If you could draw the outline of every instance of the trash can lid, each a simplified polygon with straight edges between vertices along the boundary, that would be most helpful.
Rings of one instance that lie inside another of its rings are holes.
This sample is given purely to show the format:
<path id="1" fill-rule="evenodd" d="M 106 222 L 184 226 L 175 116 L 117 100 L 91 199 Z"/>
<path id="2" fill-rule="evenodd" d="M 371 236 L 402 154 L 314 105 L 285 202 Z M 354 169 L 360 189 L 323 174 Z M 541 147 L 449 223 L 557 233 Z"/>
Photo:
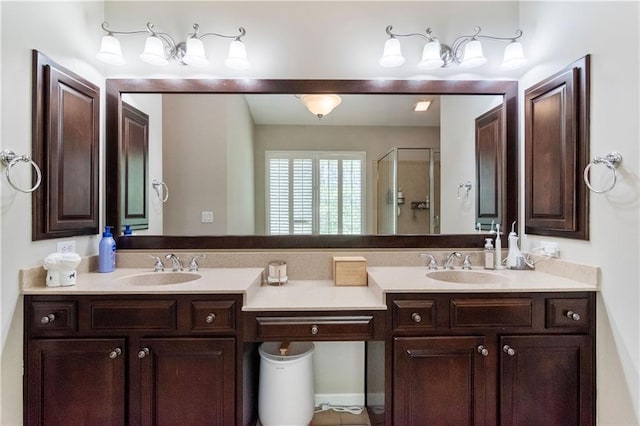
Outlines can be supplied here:
<path id="1" fill-rule="evenodd" d="M 259 350 L 260 356 L 267 359 L 281 361 L 291 361 L 310 355 L 314 350 L 314 344 L 311 342 L 290 342 L 287 346 L 287 342 L 266 342 L 259 346 Z M 285 347 L 287 348 L 286 352 L 281 352 L 281 348 Z"/>

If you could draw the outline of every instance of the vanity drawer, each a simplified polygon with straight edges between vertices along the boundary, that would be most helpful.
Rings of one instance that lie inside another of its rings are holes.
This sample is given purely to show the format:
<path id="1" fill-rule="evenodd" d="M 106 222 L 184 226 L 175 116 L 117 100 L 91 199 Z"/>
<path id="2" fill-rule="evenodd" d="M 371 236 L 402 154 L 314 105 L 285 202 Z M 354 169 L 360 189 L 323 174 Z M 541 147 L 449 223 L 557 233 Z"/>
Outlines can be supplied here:
<path id="1" fill-rule="evenodd" d="M 450 302 L 450 328 L 464 327 L 531 327 L 533 322 L 532 318 L 533 308 L 533 298 L 453 298 Z"/>
<path id="2" fill-rule="evenodd" d="M 235 306 L 235 301 L 192 301 L 191 306 L 191 329 L 194 331 L 235 331 L 236 327 Z"/>
<path id="3" fill-rule="evenodd" d="M 57 301 L 53 302 L 45 301 L 35 301 L 30 304 L 30 315 L 31 319 L 30 326 L 31 332 L 38 335 L 71 333 L 77 331 L 77 316 L 76 303 L 72 301 Z"/>
<path id="4" fill-rule="evenodd" d="M 393 327 L 394 331 L 406 331 L 411 330 L 415 331 L 422 330 L 430 330 L 435 328 L 436 320 L 436 300 L 394 300 L 392 308 L 393 322 Z"/>
<path id="5" fill-rule="evenodd" d="M 546 300 L 546 328 L 563 328 L 588 329 L 591 322 L 589 304 L 589 298 L 551 298 Z"/>
<path id="6" fill-rule="evenodd" d="M 90 328 L 94 330 L 172 330 L 176 329 L 176 300 L 99 300 L 101 301 L 90 301 Z"/>
<path id="7" fill-rule="evenodd" d="M 261 340 L 346 340 L 369 340 L 374 338 L 374 316 L 331 316 L 289 317 L 285 316 L 279 317 L 257 317 L 257 337 Z"/>

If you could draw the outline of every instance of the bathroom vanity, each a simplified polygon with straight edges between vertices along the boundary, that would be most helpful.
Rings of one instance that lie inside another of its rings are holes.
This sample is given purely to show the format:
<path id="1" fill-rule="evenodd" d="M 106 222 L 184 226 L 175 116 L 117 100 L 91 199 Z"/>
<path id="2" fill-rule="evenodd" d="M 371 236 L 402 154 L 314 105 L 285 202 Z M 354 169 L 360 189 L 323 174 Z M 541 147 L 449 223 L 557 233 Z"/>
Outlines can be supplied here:
<path id="1" fill-rule="evenodd" d="M 373 425 L 476 424 L 595 424 L 595 286 L 539 272 L 495 271 L 495 283 L 448 282 L 428 277 L 426 267 L 370 267 L 368 287 L 335 287 L 331 281 L 293 281 L 282 287 L 261 286 L 262 268 L 204 268 L 191 281 L 171 283 L 179 274 L 158 285 L 152 282 L 169 273 L 122 268 L 111 274 L 82 274 L 75 287 L 55 288 L 25 285 L 25 424 L 160 424 L 255 425 L 257 418 L 258 345 L 265 341 L 366 341 L 367 407 Z"/>

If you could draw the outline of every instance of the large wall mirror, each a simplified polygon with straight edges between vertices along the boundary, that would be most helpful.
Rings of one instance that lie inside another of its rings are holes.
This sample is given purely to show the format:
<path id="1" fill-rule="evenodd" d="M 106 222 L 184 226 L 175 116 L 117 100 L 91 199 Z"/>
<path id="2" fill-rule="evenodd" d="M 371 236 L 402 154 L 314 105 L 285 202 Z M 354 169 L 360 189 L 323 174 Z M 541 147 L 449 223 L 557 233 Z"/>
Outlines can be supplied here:
<path id="1" fill-rule="evenodd" d="M 480 247 L 492 223 L 509 223 L 517 218 L 517 81 L 296 80 L 107 79 L 107 223 L 121 230 L 126 222 L 121 215 L 128 201 L 122 184 L 127 162 L 122 142 L 122 103 L 133 105 L 149 116 L 149 146 L 144 204 L 148 209 L 148 221 L 132 237 L 120 238 L 119 248 L 143 249 L 156 248 L 323 248 Z M 303 105 L 301 94 L 336 93 L 343 101 L 332 113 L 318 119 Z M 498 109 L 500 119 L 478 138 L 478 119 Z M 432 101 L 427 112 L 414 112 L 413 107 L 418 100 Z M 496 145 L 487 150 L 486 134 L 494 135 Z"/>

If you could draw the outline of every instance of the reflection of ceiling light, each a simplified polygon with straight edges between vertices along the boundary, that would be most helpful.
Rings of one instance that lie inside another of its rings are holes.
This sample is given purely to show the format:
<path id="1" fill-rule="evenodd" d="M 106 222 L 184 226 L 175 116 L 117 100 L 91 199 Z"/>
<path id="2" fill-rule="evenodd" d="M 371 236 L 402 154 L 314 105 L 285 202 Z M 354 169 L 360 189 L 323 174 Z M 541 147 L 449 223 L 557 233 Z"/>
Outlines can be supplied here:
<path id="1" fill-rule="evenodd" d="M 301 95 L 300 98 L 309 111 L 319 118 L 321 118 L 334 110 L 342 101 L 339 95 L 332 94 L 314 94 L 310 95 Z"/>
<path id="2" fill-rule="evenodd" d="M 182 65 L 206 66 L 209 62 L 205 54 L 205 50 L 202 40 L 206 37 L 219 37 L 233 40 L 230 44 L 228 56 L 224 63 L 230 68 L 238 70 L 245 70 L 250 66 L 246 53 L 246 49 L 242 39 L 247 31 L 241 27 L 237 35 L 226 35 L 215 33 L 210 33 L 199 34 L 199 24 L 193 24 L 193 32 L 188 35 L 186 41 L 176 41 L 167 33 L 155 31 L 153 23 L 147 23 L 145 30 L 133 31 L 121 31 L 109 30 L 107 22 L 102 22 L 102 28 L 107 34 L 103 37 L 100 50 L 96 57 L 104 62 L 113 65 L 121 65 L 125 63 L 121 50 L 120 42 L 114 35 L 148 35 L 144 50 L 140 57 L 142 61 L 155 65 L 167 65 L 171 59 Z"/>
<path id="3" fill-rule="evenodd" d="M 422 112 L 427 111 L 430 106 L 431 102 L 432 101 L 419 101 L 415 104 L 414 111 L 418 112 Z"/>
<path id="4" fill-rule="evenodd" d="M 398 38 L 415 37 L 423 38 L 426 42 L 421 61 L 417 64 L 418 68 L 427 70 L 445 67 L 454 62 L 462 67 L 471 68 L 485 64 L 488 60 L 483 54 L 480 39 L 495 41 L 511 42 L 505 50 L 503 68 L 513 69 L 522 65 L 526 62 L 521 43 L 517 40 L 522 37 L 523 32 L 518 29 L 514 37 L 499 37 L 481 34 L 481 27 L 475 27 L 474 34 L 458 36 L 450 46 L 439 41 L 437 37 L 431 35 L 431 29 L 426 29 L 426 34 L 418 33 L 401 34 L 392 32 L 392 25 L 386 26 L 386 32 L 389 37 L 386 41 L 382 58 L 378 61 L 382 67 L 396 67 L 402 65 L 406 59 L 402 56 L 400 43 Z"/>

